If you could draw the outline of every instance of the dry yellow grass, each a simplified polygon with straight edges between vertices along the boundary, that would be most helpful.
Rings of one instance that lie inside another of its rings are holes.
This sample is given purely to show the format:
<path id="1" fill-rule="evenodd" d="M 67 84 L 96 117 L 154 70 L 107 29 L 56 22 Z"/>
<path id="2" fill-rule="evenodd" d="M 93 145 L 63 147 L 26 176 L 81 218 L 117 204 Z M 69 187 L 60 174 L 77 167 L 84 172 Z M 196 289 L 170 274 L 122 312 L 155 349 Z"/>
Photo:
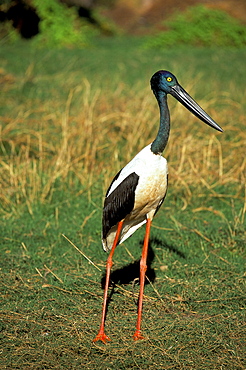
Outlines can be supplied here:
<path id="1" fill-rule="evenodd" d="M 2 117 L 1 134 L 1 150 L 3 154 L 0 167 L 1 189 L 0 198 L 7 217 L 21 204 L 26 204 L 32 214 L 32 204 L 38 200 L 45 201 L 52 195 L 53 187 L 57 180 L 63 182 L 65 187 L 72 187 L 75 181 L 81 182 L 81 191 L 89 190 L 94 182 L 103 175 L 102 193 L 105 191 L 113 175 L 143 147 L 153 140 L 158 128 L 159 112 L 154 98 L 148 86 L 140 89 L 137 85 L 132 91 L 127 91 L 124 84 L 119 85 L 117 91 L 105 91 L 101 89 L 92 89 L 89 81 L 85 80 L 71 90 L 64 105 L 59 107 L 57 102 L 46 101 L 35 110 L 20 105 L 17 118 Z M 184 209 L 188 203 L 194 188 L 206 189 L 210 195 L 227 197 L 226 192 L 221 195 L 217 189 L 221 186 L 234 186 L 234 197 L 242 196 L 242 190 L 245 186 L 245 163 L 246 132 L 241 129 L 245 124 L 245 119 L 240 106 L 225 96 L 227 105 L 217 110 L 221 97 L 210 96 L 210 100 L 198 101 L 224 129 L 224 134 L 218 133 L 202 123 L 171 98 L 169 100 L 172 126 L 169 142 L 164 154 L 169 163 L 171 186 L 176 189 L 182 189 Z M 193 83 L 185 88 L 192 93 Z M 245 214 L 245 199 L 243 210 Z M 239 125 L 234 123 L 240 121 Z"/>

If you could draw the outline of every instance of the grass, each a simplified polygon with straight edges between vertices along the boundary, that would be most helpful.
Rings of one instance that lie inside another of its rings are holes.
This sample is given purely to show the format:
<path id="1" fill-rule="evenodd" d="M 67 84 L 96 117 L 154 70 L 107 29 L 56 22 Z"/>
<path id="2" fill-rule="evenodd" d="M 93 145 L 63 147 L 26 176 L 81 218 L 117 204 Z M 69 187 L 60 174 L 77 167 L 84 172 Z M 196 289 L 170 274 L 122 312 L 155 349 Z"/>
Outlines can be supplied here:
<path id="1" fill-rule="evenodd" d="M 100 40 L 96 48 L 88 50 L 62 50 L 56 51 L 32 50 L 24 43 L 14 48 L 6 45 L 1 47 L 1 76 L 3 104 L 1 110 L 1 161 L 0 172 L 1 194 L 1 303 L 1 365 L 3 369 L 227 369 L 244 369 L 245 315 L 245 140 L 245 104 L 244 71 L 245 49 L 239 51 L 194 49 L 147 52 L 139 48 L 140 40 Z M 104 194 L 114 173 L 155 136 L 158 125 L 158 107 L 148 85 L 153 72 L 161 68 L 173 71 L 183 86 L 226 131 L 221 135 L 200 122 L 171 98 L 169 100 L 172 123 L 171 135 L 165 154 L 169 163 L 170 183 L 166 202 L 155 219 L 152 231 L 143 318 L 143 330 L 146 340 L 137 342 L 132 340 L 136 318 L 137 282 L 143 234 L 143 228 L 116 250 L 112 278 L 114 282 L 106 323 L 106 333 L 113 339 L 107 346 L 92 342 L 99 327 L 103 292 L 102 288 L 106 256 L 101 247 L 101 211 Z M 20 60 L 16 64 L 16 53 Z"/>

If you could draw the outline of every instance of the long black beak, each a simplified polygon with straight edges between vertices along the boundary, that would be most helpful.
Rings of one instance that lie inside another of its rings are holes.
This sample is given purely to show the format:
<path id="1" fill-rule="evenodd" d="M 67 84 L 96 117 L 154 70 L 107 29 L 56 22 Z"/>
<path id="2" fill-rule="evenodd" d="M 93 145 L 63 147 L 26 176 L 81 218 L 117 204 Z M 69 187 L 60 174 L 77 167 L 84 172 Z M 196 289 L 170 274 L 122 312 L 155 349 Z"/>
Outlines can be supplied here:
<path id="1" fill-rule="evenodd" d="M 215 129 L 223 133 L 223 129 L 205 112 L 196 102 L 179 84 L 175 84 L 177 85 L 172 86 L 170 93 L 175 98 L 191 112 L 197 117 L 205 123 Z"/>

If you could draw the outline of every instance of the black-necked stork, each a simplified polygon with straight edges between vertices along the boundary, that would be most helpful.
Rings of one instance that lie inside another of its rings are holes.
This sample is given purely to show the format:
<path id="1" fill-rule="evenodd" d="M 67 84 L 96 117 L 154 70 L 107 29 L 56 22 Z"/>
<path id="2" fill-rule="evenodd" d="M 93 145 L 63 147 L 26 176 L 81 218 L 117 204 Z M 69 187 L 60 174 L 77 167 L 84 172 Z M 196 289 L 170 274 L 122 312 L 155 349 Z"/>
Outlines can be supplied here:
<path id="1" fill-rule="evenodd" d="M 135 341 L 143 338 L 140 327 L 141 323 L 142 309 L 147 257 L 151 223 L 154 216 L 159 209 L 163 202 L 167 191 L 168 179 L 168 168 L 166 159 L 161 155 L 167 145 L 170 128 L 170 120 L 169 111 L 167 103 L 167 94 L 171 94 L 174 97 L 196 116 L 205 123 L 217 130 L 223 132 L 221 128 L 193 99 L 181 86 L 173 74 L 164 70 L 160 70 L 153 75 L 150 81 L 151 87 L 159 105 L 160 113 L 160 124 L 158 133 L 154 141 L 143 149 L 122 169 L 118 173 L 114 178 L 106 194 L 103 211 L 102 226 L 102 243 L 105 251 L 110 251 L 107 261 L 106 268 L 106 275 L 102 316 L 101 325 L 97 336 L 95 337 L 94 342 L 100 340 L 105 343 L 110 340 L 104 330 L 109 282 L 113 256 L 116 246 L 124 241 L 129 237 L 140 227 L 146 223 L 146 228 L 140 264 L 140 287 L 138 303 L 138 313 L 136 329 L 134 336 Z"/>

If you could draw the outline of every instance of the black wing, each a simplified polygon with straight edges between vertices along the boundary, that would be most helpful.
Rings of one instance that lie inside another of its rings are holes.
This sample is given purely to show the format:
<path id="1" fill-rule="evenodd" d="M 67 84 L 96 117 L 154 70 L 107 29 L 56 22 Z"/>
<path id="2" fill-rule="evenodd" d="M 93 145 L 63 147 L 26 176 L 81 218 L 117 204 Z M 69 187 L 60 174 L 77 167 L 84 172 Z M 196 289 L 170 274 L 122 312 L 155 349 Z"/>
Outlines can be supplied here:
<path id="1" fill-rule="evenodd" d="M 137 186 L 139 180 L 139 176 L 134 172 L 125 178 L 114 190 L 109 196 L 107 196 L 113 183 L 119 177 L 121 170 L 115 177 L 112 182 L 106 194 L 103 211 L 103 217 L 102 221 L 103 231 L 103 239 L 106 239 L 107 235 L 111 228 L 124 218 L 132 211 L 134 207 L 135 197 L 135 190 Z"/>

